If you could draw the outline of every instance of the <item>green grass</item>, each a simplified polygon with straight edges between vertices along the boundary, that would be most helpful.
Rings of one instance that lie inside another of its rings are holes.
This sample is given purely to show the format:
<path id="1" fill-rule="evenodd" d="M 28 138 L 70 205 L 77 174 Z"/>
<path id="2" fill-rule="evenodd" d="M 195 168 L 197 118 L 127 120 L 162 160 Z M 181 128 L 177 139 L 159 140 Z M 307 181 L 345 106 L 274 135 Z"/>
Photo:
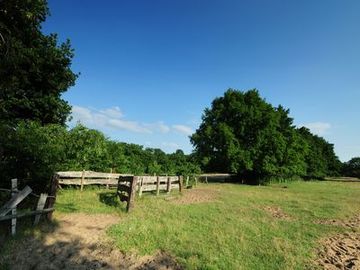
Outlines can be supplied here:
<path id="1" fill-rule="evenodd" d="M 120 250 L 142 254 L 152 254 L 158 250 L 166 251 L 175 256 L 180 264 L 189 269 L 303 269 L 307 268 L 316 255 L 316 249 L 320 238 L 346 230 L 337 226 L 314 224 L 315 220 L 327 218 L 349 218 L 359 213 L 360 207 L 360 183 L 323 182 L 295 182 L 266 186 L 251 186 L 228 184 L 217 184 L 201 185 L 201 187 L 219 191 L 219 197 L 214 202 L 185 205 L 177 205 L 165 199 L 165 197 L 147 196 L 136 200 L 136 206 L 132 214 L 125 214 L 115 197 L 105 190 L 85 190 L 82 194 L 76 190 L 65 190 L 58 193 L 57 212 L 116 213 L 122 216 L 120 223 L 113 226 L 108 230 L 108 234 Z M 264 208 L 266 206 L 276 206 L 292 217 L 291 221 L 273 218 Z"/>

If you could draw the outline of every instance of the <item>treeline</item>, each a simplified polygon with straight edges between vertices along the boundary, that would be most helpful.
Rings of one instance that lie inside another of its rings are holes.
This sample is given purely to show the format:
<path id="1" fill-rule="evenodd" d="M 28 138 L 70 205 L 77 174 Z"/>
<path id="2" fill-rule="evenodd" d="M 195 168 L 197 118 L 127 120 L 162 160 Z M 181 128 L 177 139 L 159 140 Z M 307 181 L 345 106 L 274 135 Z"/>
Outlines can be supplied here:
<path id="1" fill-rule="evenodd" d="M 354 177 L 360 178 L 360 157 L 355 157 L 353 158 L 347 162 L 344 163 L 342 167 L 342 174 L 343 176 Z"/>
<path id="2" fill-rule="evenodd" d="M 55 171 L 78 170 L 91 170 L 105 172 L 114 172 L 127 174 L 188 175 L 200 172 L 200 168 L 193 162 L 192 157 L 179 150 L 171 154 L 167 154 L 160 149 L 148 148 L 139 145 L 113 141 L 104 136 L 100 131 L 86 128 L 80 124 L 68 131 L 64 126 L 54 124 L 42 125 L 33 121 L 21 121 L 15 125 L 0 125 L 1 148 L 0 159 L 0 186 L 8 186 L 11 178 L 17 178 L 39 190 L 44 190 Z"/>
<path id="3" fill-rule="evenodd" d="M 275 107 L 265 101 L 256 89 L 244 92 L 230 89 L 223 96 L 215 99 L 211 107 L 206 109 L 202 117 L 203 121 L 191 139 L 194 146 L 197 159 L 205 171 L 213 171 L 236 173 L 242 181 L 250 183 L 262 183 L 274 179 L 289 179 L 293 178 L 320 179 L 326 176 L 338 175 L 341 171 L 341 163 L 334 152 L 334 147 L 324 139 L 311 133 L 306 127 L 297 128 L 293 124 L 293 119 L 289 117 L 289 111 L 280 105 Z"/>

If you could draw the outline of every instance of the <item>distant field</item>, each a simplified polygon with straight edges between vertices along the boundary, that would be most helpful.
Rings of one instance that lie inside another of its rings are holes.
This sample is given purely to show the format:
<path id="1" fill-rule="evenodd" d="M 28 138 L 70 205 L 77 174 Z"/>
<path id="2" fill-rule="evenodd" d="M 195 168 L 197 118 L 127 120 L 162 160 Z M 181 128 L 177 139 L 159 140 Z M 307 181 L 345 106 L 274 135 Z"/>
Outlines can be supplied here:
<path id="1" fill-rule="evenodd" d="M 318 224 L 318 220 L 337 219 L 348 219 L 360 213 L 360 185 L 356 183 L 326 182 L 295 182 L 287 184 L 280 184 L 268 186 L 251 186 L 231 184 L 203 184 L 191 190 L 186 190 L 184 195 L 159 196 L 146 196 L 136 201 L 136 207 L 130 215 L 122 211 L 116 198 L 111 191 L 101 190 L 86 190 L 82 193 L 76 190 L 63 190 L 58 195 L 57 212 L 67 213 L 78 212 L 93 214 L 102 213 L 120 215 L 120 221 L 109 228 L 107 232 L 116 247 L 127 253 L 132 252 L 141 255 L 152 254 L 160 250 L 172 255 L 183 267 L 191 269 L 304 269 L 309 267 L 316 258 L 319 239 L 329 235 L 347 231 L 346 227 Z"/>

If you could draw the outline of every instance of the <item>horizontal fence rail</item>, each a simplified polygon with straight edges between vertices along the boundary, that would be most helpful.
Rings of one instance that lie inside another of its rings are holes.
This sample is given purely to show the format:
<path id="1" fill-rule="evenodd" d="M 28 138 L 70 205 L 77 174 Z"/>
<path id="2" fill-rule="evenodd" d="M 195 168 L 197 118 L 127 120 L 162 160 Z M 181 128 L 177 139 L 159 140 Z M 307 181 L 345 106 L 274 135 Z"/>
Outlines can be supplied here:
<path id="1" fill-rule="evenodd" d="M 59 186 L 66 185 L 71 185 L 80 186 L 82 191 L 84 185 L 106 185 L 107 187 L 112 186 L 117 186 L 119 177 L 126 176 L 133 176 L 128 174 L 107 173 L 88 171 L 67 171 L 65 172 L 56 172 L 55 176 L 59 179 L 58 180 Z"/>

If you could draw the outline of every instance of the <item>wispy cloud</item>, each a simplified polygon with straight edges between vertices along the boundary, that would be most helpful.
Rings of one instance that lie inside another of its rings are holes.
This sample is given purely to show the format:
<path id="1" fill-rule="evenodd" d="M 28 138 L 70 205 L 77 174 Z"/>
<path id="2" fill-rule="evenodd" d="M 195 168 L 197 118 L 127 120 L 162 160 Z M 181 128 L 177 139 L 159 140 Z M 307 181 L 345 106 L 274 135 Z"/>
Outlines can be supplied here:
<path id="1" fill-rule="evenodd" d="M 176 132 L 186 135 L 190 135 L 194 133 L 192 128 L 188 126 L 184 125 L 173 125 L 172 127 Z"/>
<path id="2" fill-rule="evenodd" d="M 157 131 L 163 133 L 168 133 L 170 131 L 170 127 L 167 125 L 162 121 L 157 121 L 159 122 L 148 124 L 144 124 L 144 126 L 145 126 L 151 130 Z"/>
<path id="3" fill-rule="evenodd" d="M 100 129 L 105 128 L 109 128 L 117 130 L 122 130 L 139 133 L 150 133 L 157 132 L 166 133 L 170 131 L 170 128 L 161 121 L 154 123 L 141 123 L 137 121 L 132 121 L 124 119 L 124 116 L 122 112 L 119 107 L 114 107 L 108 108 L 101 110 L 92 109 L 79 106 L 73 106 L 72 111 L 73 122 L 79 122 L 85 125 Z"/>
<path id="4" fill-rule="evenodd" d="M 332 127 L 330 123 L 322 122 L 312 122 L 314 123 L 309 123 L 302 125 L 310 129 L 311 133 L 312 131 L 313 133 L 321 136 L 327 133 L 328 130 Z"/>
<path id="5" fill-rule="evenodd" d="M 190 126 L 184 125 L 179 124 L 170 126 L 163 122 L 164 121 L 159 121 L 151 123 L 145 123 L 137 121 L 131 120 L 126 119 L 123 113 L 119 107 L 112 107 L 99 110 L 95 108 L 88 108 L 74 105 L 72 109 L 72 123 L 80 122 L 81 123 L 92 128 L 100 129 L 109 128 L 115 130 L 123 130 L 131 132 L 140 133 L 159 133 L 166 134 L 172 132 L 187 136 L 192 134 L 193 130 Z M 175 148 L 180 146 L 178 145 L 170 145 L 169 143 L 165 143 L 164 147 L 171 147 Z"/>

